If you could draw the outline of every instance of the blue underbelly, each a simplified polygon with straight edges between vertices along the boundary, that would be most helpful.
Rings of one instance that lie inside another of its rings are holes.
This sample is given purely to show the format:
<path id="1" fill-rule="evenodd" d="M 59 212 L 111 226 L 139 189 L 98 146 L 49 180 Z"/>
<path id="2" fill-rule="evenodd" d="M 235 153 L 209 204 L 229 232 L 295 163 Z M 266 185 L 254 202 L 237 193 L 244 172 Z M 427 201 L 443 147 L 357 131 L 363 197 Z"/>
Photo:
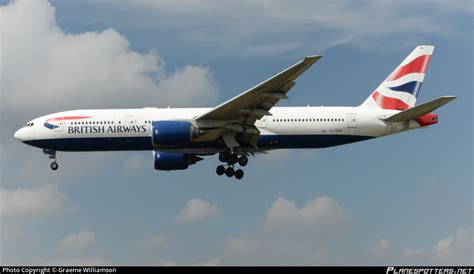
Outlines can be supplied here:
<path id="1" fill-rule="evenodd" d="M 140 150 L 153 150 L 158 148 L 152 146 L 151 137 L 122 137 L 106 138 L 70 138 L 50 139 L 27 141 L 24 142 L 36 147 L 61 151 L 117 151 Z M 309 148 L 321 148 L 341 145 L 365 140 L 375 138 L 368 136 L 344 135 L 260 135 L 258 143 L 258 148 L 262 149 Z M 209 142 L 192 142 L 186 145 L 180 146 L 174 148 L 191 149 L 203 149 L 207 148 L 218 149 L 225 149 L 225 145 L 221 142 L 217 141 Z M 239 141 L 241 147 L 249 148 L 253 147 L 250 143 Z"/>

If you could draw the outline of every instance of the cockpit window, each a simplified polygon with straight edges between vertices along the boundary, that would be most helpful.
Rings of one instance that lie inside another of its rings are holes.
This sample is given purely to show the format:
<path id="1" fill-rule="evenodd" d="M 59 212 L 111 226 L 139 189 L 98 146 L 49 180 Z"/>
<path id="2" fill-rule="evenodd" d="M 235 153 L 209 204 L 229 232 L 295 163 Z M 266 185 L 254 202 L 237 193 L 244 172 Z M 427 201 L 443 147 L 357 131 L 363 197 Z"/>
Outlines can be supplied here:
<path id="1" fill-rule="evenodd" d="M 27 122 L 26 127 L 30 127 L 34 126 L 34 123 L 28 123 Z"/>

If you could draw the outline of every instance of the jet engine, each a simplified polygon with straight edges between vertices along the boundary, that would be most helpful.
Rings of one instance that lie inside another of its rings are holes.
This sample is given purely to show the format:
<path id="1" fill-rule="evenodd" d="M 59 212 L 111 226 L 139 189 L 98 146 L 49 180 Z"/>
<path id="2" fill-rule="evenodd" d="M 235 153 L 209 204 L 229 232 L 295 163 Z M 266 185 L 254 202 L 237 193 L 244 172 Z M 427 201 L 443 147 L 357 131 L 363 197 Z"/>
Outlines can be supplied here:
<path id="1" fill-rule="evenodd" d="M 153 146 L 158 147 L 172 147 L 184 145 L 188 144 L 192 139 L 199 135 L 199 129 L 193 126 L 190 122 L 184 121 L 154 121 L 151 126 L 152 132 L 152 142 Z"/>
<path id="2" fill-rule="evenodd" d="M 154 158 L 154 168 L 157 170 L 180 170 L 187 169 L 189 165 L 192 165 L 204 159 L 193 154 L 175 153 L 165 152 L 154 150 L 153 154 Z"/>

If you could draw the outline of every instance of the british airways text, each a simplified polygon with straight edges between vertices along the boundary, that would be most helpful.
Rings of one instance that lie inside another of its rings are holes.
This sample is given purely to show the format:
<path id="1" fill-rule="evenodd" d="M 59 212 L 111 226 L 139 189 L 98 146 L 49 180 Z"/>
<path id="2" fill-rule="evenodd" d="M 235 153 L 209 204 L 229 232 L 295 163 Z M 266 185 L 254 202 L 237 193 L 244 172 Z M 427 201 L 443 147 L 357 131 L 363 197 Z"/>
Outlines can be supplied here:
<path id="1" fill-rule="evenodd" d="M 68 129 L 68 134 L 90 134 L 111 133 L 144 133 L 148 132 L 145 125 L 123 126 L 118 126 L 69 126 Z"/>

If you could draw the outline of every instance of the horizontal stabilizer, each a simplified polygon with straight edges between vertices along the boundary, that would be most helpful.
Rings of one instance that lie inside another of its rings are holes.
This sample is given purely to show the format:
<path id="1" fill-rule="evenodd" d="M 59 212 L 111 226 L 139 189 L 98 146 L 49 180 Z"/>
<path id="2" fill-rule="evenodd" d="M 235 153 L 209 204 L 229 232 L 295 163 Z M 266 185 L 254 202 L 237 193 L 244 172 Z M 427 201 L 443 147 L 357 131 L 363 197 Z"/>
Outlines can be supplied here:
<path id="1" fill-rule="evenodd" d="M 401 122 L 414 119 L 429 113 L 434 110 L 444 105 L 457 98 L 456 96 L 443 96 L 433 100 L 419 105 L 396 114 L 384 119 L 387 122 Z"/>

